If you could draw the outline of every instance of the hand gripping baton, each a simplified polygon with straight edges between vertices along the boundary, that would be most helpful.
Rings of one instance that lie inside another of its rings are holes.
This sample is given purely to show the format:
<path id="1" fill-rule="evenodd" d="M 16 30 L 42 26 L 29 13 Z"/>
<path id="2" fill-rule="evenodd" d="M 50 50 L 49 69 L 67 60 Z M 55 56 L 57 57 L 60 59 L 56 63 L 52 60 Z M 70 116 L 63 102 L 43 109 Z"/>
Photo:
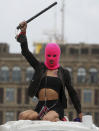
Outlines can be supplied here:
<path id="1" fill-rule="evenodd" d="M 38 13 L 26 21 L 26 23 L 28 23 L 32 21 L 34 19 L 48 10 L 57 4 L 57 2 L 55 2 L 49 6 Z M 19 25 L 18 24 L 17 29 L 20 29 L 22 27 Z"/>

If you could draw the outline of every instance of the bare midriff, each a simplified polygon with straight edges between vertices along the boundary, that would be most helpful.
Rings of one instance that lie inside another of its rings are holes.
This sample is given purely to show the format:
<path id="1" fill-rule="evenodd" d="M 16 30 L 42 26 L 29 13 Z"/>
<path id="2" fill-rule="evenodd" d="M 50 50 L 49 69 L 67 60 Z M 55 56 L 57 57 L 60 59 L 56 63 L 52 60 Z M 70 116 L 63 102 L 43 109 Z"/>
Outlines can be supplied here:
<path id="1" fill-rule="evenodd" d="M 55 90 L 46 88 L 46 97 L 45 96 L 45 88 L 44 88 L 40 90 L 39 93 L 39 100 L 43 100 L 41 101 L 45 100 L 45 97 L 46 99 L 47 100 L 57 100 L 58 98 L 58 94 Z"/>

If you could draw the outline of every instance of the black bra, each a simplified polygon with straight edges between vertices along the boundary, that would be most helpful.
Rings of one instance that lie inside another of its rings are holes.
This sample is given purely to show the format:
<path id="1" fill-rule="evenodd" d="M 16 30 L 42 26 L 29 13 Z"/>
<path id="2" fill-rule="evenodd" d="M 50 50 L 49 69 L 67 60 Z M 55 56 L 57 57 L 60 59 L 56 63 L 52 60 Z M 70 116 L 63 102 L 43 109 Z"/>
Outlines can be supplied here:
<path id="1" fill-rule="evenodd" d="M 40 86 L 40 89 L 47 88 L 55 90 L 59 95 L 62 88 L 62 83 L 60 79 L 61 78 L 51 76 L 47 76 L 43 78 L 42 78 Z"/>

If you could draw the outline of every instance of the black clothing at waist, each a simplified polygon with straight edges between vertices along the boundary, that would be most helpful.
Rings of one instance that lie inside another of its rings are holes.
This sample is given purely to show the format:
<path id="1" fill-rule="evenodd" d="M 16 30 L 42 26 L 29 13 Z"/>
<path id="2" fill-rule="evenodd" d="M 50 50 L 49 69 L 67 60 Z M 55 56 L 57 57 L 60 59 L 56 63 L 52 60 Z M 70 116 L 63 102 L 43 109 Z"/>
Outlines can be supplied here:
<path id="1" fill-rule="evenodd" d="M 46 100 L 46 105 L 49 109 L 50 112 L 52 110 L 59 114 L 59 118 L 62 119 L 64 116 L 64 109 L 60 101 L 58 100 L 48 100 L 47 102 Z M 39 113 L 44 105 L 45 105 L 45 101 L 39 101 L 35 109 L 36 112 Z M 52 108 L 51 109 L 51 107 L 52 107 Z"/>

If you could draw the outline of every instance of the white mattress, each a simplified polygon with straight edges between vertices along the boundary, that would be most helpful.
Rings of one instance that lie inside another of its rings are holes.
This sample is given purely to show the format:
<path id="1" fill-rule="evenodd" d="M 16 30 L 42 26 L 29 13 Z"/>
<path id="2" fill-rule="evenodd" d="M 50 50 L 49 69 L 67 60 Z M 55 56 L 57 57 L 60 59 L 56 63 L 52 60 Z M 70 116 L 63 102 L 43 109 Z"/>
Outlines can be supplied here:
<path id="1" fill-rule="evenodd" d="M 0 126 L 0 131 L 99 131 L 99 128 L 94 125 L 95 124 L 88 122 L 91 124 L 87 124 L 87 123 L 83 121 L 84 122 L 73 122 L 69 121 L 65 122 L 61 121 L 56 122 L 44 121 L 39 121 L 23 120 L 20 120 L 16 121 L 10 121 Z"/>

